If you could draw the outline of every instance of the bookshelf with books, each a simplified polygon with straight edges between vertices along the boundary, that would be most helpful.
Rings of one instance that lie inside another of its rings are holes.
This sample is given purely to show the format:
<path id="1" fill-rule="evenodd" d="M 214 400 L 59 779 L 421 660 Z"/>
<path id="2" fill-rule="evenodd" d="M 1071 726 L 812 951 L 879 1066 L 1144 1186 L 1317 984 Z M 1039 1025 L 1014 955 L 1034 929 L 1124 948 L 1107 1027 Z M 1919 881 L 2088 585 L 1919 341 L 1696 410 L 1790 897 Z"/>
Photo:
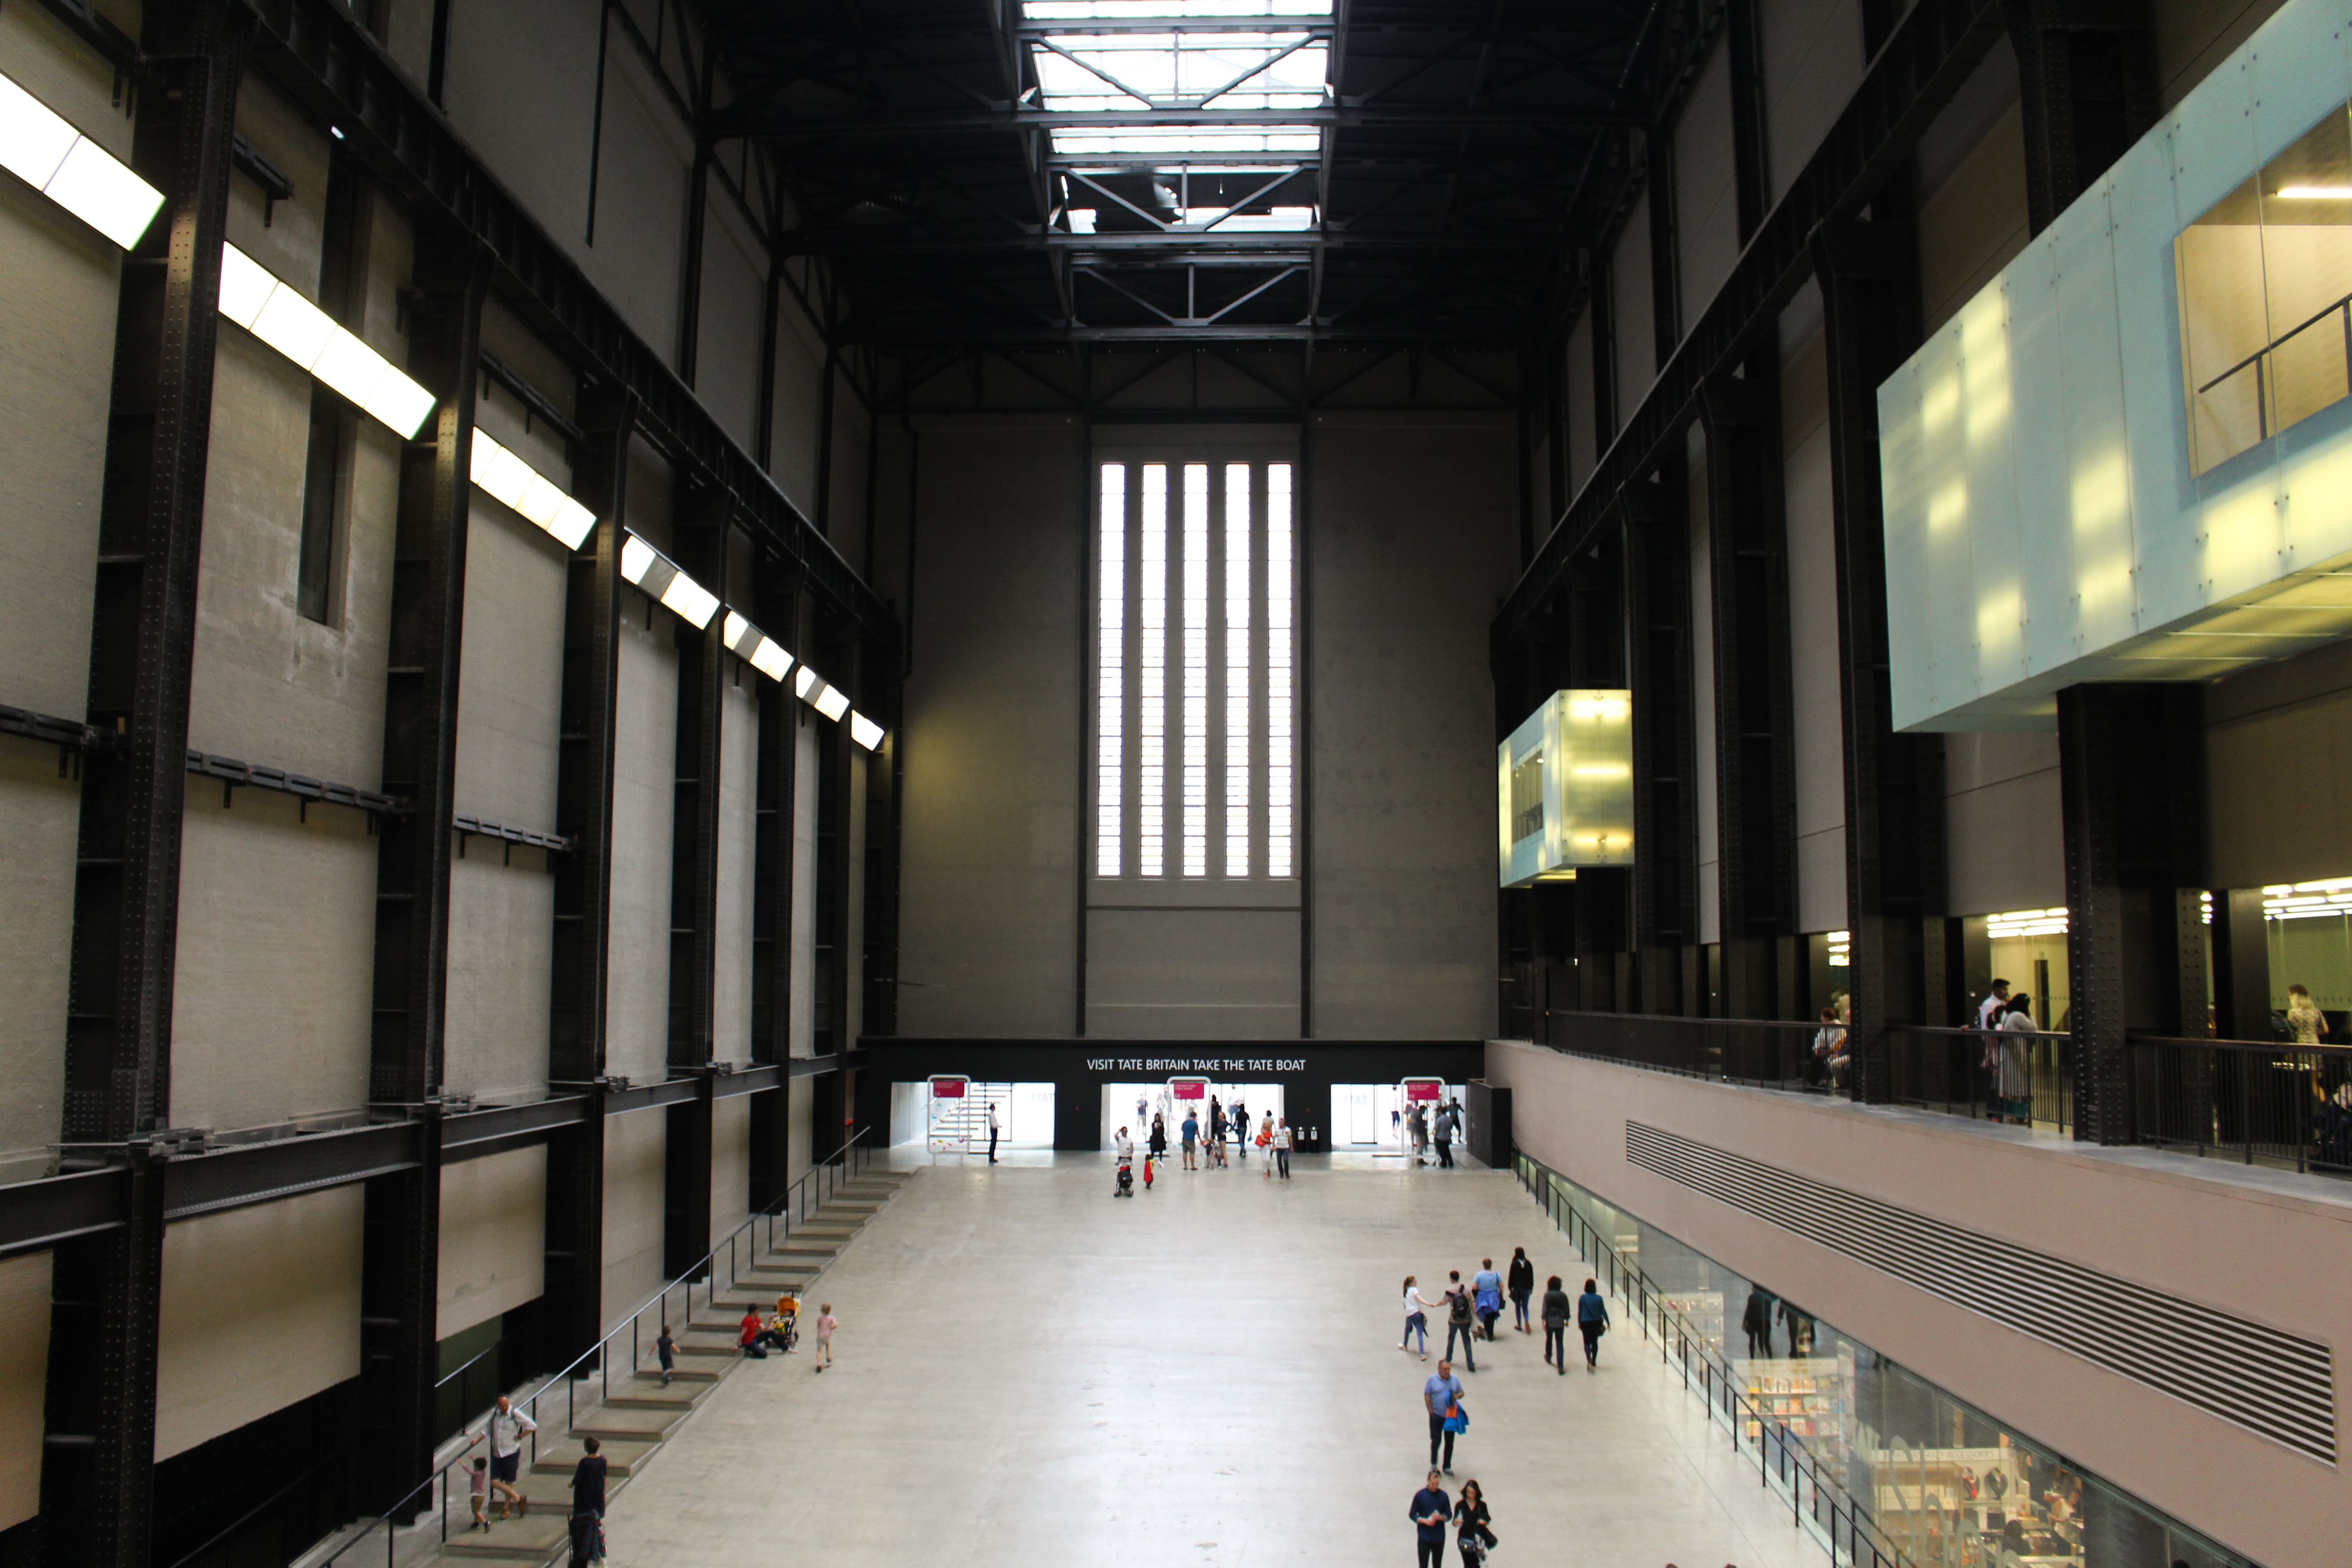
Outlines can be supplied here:
<path id="1" fill-rule="evenodd" d="M 1671 1320 L 1675 1314 L 1679 1315 L 1687 1331 L 1720 1352 L 1724 1342 L 1724 1295 L 1715 1291 L 1685 1291 L 1664 1295 L 1660 1299 Z"/>
<path id="2" fill-rule="evenodd" d="M 1825 1463 L 1843 1466 L 1848 1455 L 1853 1374 L 1852 1361 L 1842 1355 L 1838 1358 L 1751 1359 L 1732 1363 L 1751 1409 L 1744 1418 L 1745 1436 L 1751 1443 L 1762 1437 L 1764 1423 L 1785 1424 L 1790 1435 L 1801 1439 L 1809 1453 Z"/>

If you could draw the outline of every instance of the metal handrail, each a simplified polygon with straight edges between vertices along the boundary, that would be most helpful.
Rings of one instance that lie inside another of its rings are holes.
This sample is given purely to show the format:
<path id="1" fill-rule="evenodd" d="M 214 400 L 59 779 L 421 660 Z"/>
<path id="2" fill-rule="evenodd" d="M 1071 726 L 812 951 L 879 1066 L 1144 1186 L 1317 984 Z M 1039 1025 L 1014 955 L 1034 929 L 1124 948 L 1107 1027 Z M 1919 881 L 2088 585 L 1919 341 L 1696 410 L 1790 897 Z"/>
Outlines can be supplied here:
<path id="1" fill-rule="evenodd" d="M 576 1421 L 576 1371 L 593 1361 L 599 1361 L 604 1379 L 605 1398 L 610 1398 L 611 1362 L 604 1352 L 625 1330 L 631 1334 L 633 1373 L 642 1360 L 636 1328 L 645 1312 L 666 1305 L 670 1292 L 684 1288 L 689 1320 L 694 1282 L 708 1277 L 707 1303 L 714 1300 L 719 1288 L 714 1265 L 721 1250 L 730 1258 L 730 1288 L 740 1280 L 735 1257 L 737 1240 L 763 1220 L 770 1222 L 769 1247 L 774 1243 L 773 1221 L 782 1217 L 790 1237 L 793 1193 L 801 1192 L 801 1217 L 804 1222 L 809 1213 L 807 1186 L 815 1178 L 818 1206 L 824 1202 L 824 1173 L 846 1169 L 853 1176 L 873 1152 L 856 1147 L 873 1129 L 861 1127 L 828 1155 L 815 1163 L 771 1203 L 751 1213 L 711 1250 L 640 1305 L 574 1360 L 542 1381 L 538 1389 L 514 1407 L 530 1413 L 560 1378 L 565 1384 L 568 1426 Z M 446 1479 L 487 1433 L 487 1424 L 465 1446 L 316 1566 L 329 1568 L 381 1526 L 385 1530 L 387 1568 L 393 1563 L 399 1531 L 393 1521 L 437 1483 L 443 1486 L 440 1508 L 442 1538 L 446 1544 L 448 1499 Z M 537 1427 L 529 1436 L 531 1461 L 537 1462 Z"/>
<path id="2" fill-rule="evenodd" d="M 1609 1290 L 1632 1310 L 1649 1339 L 1654 1308 L 1662 1363 L 1679 1359 L 1686 1392 L 1690 1389 L 1693 1360 L 1698 1363 L 1702 1394 L 1713 1415 L 1719 1405 L 1736 1454 L 1745 1420 L 1756 1422 L 1759 1485 L 1769 1487 L 1777 1476 L 1789 1494 L 1793 1525 L 1803 1528 L 1805 1485 L 1811 1483 L 1814 1521 L 1825 1536 L 1833 1568 L 1840 1568 L 1839 1543 L 1846 1546 L 1845 1563 L 1862 1564 L 1858 1548 L 1868 1549 L 1870 1568 L 1916 1568 L 1824 1462 L 1812 1455 L 1802 1438 L 1741 1394 L 1727 1360 L 1690 1327 L 1686 1314 L 1667 1303 L 1671 1295 L 1607 1242 L 1570 1200 L 1570 1215 L 1579 1228 L 1567 1234 L 1599 1278 L 1606 1277 Z M 1530 1156 L 1515 1150 L 1523 1186 L 1549 1211 L 1549 1178 L 1557 1174 Z M 1539 1195 L 1530 1175 L 1541 1173 L 1547 1191 Z M 1673 1330 L 1675 1358 L 1668 1355 L 1667 1331 Z M 1829 1519 L 1821 1520 L 1825 1493 Z"/>

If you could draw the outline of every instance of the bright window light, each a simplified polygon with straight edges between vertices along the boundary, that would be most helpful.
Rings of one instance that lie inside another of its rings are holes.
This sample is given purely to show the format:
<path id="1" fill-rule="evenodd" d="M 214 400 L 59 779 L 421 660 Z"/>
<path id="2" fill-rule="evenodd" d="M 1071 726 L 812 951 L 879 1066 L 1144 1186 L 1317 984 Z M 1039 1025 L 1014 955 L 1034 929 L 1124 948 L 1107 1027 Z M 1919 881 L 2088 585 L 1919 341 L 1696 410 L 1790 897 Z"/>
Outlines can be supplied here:
<path id="1" fill-rule="evenodd" d="M 1225 471 L 1224 512 L 1225 752 L 1225 876 L 1246 879 L 1251 864 L 1252 731 L 1254 712 L 1252 700 L 1252 469 L 1248 464 L 1227 464 Z"/>
<path id="2" fill-rule="evenodd" d="M 828 720 L 838 721 L 849 707 L 849 700 L 839 689 L 829 685 L 823 685 L 814 698 L 814 705 L 819 712 Z"/>
<path id="3" fill-rule="evenodd" d="M 621 563 L 622 576 L 698 629 L 706 626 L 720 606 L 719 598 L 656 550 L 632 534 L 625 540 Z"/>
<path id="4" fill-rule="evenodd" d="M 1286 879 L 1293 876 L 1293 470 L 1288 463 L 1267 464 L 1265 478 L 1265 602 L 1266 625 L 1265 685 L 1266 811 L 1266 876 Z"/>
<path id="5" fill-rule="evenodd" d="M 595 516 L 478 426 L 473 430 L 470 477 L 476 487 L 551 534 L 570 550 L 577 550 L 593 529 Z"/>
<path id="6" fill-rule="evenodd" d="M 1126 619 L 1126 465 L 1107 464 L 1100 466 L 1097 639 L 1097 840 L 1096 875 L 1106 877 L 1120 876 L 1123 862 Z"/>
<path id="7" fill-rule="evenodd" d="M 1181 875 L 1204 878 L 1207 870 L 1208 710 L 1209 659 L 1208 655 L 1209 465 L 1191 464 L 1183 468 L 1182 679 L 1183 682 L 1181 801 L 1182 805 Z"/>
<path id="8" fill-rule="evenodd" d="M 1311 206 L 1275 206 L 1264 214 L 1233 213 L 1230 209 L 1215 207 L 1186 208 L 1181 216 L 1186 224 L 1205 226 L 1210 232 L 1301 232 L 1316 227 L 1315 209 Z"/>
<path id="9" fill-rule="evenodd" d="M 730 609 L 722 626 L 722 641 L 729 649 L 741 657 L 772 679 L 782 681 L 791 668 L 793 661 L 790 654 L 737 611 Z"/>
<path id="10" fill-rule="evenodd" d="M 1024 15 L 1032 21 L 1076 19 L 1118 20 L 1169 18 L 1185 19 L 1272 15 L 1295 16 L 1330 15 L 1333 0 L 1025 0 Z"/>
<path id="11" fill-rule="evenodd" d="M 642 585 L 656 563 L 661 559 L 657 552 L 632 533 L 624 541 L 619 571 L 624 580 L 634 585 Z"/>
<path id="12" fill-rule="evenodd" d="M 162 194 L 12 80 L 0 76 L 0 164 L 126 250 L 143 236 L 163 204 Z"/>
<path id="13" fill-rule="evenodd" d="M 757 647 L 751 655 L 749 661 L 768 678 L 781 682 L 791 669 L 793 663 L 792 656 L 772 639 L 762 635 Z"/>
<path id="14" fill-rule="evenodd" d="M 1995 940 L 2063 935 L 2068 931 L 2068 910 L 2064 906 L 2042 910 L 2027 910 L 1992 914 L 1986 917 L 1988 937 Z"/>
<path id="15" fill-rule="evenodd" d="M 802 665 L 794 679 L 795 696 L 804 700 L 810 700 L 812 689 L 822 684 L 821 679 L 809 666 Z"/>
<path id="16" fill-rule="evenodd" d="M 224 245 L 218 307 L 222 315 L 250 331 L 407 440 L 414 437 L 436 403 L 434 396 L 354 335 L 340 326 L 297 290 L 278 279 L 234 246 Z"/>
<path id="17" fill-rule="evenodd" d="M 1167 684 L 1167 466 L 1148 463 L 1141 468 L 1139 548 L 1137 729 L 1139 748 L 1138 873 L 1145 878 L 1164 876 L 1166 785 L 1165 760 Z"/>
<path id="18" fill-rule="evenodd" d="M 857 745 L 870 752 L 877 750 L 886 733 L 882 727 L 852 710 L 849 715 L 851 736 Z"/>
<path id="19" fill-rule="evenodd" d="M 1851 932 L 1847 931 L 1835 931 L 1825 933 L 1826 963 L 1829 967 L 1851 967 Z"/>
<path id="20" fill-rule="evenodd" d="M 2291 185 L 2281 188 L 2276 194 L 2277 198 L 2292 200 L 2352 200 L 2352 186 Z"/>

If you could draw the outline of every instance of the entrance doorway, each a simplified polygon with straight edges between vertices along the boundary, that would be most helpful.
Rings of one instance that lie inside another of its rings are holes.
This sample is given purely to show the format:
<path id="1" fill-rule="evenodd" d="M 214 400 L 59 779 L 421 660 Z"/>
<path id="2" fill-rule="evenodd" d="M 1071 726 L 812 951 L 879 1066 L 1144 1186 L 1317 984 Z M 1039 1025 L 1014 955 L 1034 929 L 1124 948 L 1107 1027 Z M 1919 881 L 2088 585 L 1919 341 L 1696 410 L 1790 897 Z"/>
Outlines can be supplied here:
<path id="1" fill-rule="evenodd" d="M 1171 1098 L 1165 1079 L 1153 1082 L 1107 1083 L 1103 1087 L 1101 1148 L 1111 1148 L 1118 1128 L 1127 1125 L 1139 1149 L 1147 1142 L 1153 1114 L 1165 1116 L 1170 1149 L 1180 1148 L 1183 1106 L 1194 1106 L 1204 1119 L 1211 1098 L 1228 1115 L 1237 1098 L 1250 1118 L 1252 1136 L 1270 1111 L 1278 1121 L 1288 1118 L 1280 1082 L 1226 1082 L 1210 1079 L 1200 1101 L 1177 1102 Z"/>
<path id="2" fill-rule="evenodd" d="M 992 1103 L 998 1111 L 1000 1126 L 999 1149 L 1052 1149 L 1055 1136 L 1055 1085 L 1052 1081 L 1020 1083 L 988 1083 L 972 1080 L 961 1100 L 933 1100 L 929 1081 L 892 1084 L 891 1144 L 925 1145 L 933 1135 L 967 1138 L 971 1152 L 984 1154 L 987 1148 L 987 1113 Z"/>
<path id="3" fill-rule="evenodd" d="M 1408 1143 L 1404 1122 L 1410 1108 L 1404 1103 L 1397 1082 L 1380 1084 L 1336 1084 L 1332 1086 L 1331 1138 L 1332 1148 L 1403 1152 Z M 1451 1103 L 1458 1098 L 1458 1087 L 1446 1084 L 1440 1103 Z"/>

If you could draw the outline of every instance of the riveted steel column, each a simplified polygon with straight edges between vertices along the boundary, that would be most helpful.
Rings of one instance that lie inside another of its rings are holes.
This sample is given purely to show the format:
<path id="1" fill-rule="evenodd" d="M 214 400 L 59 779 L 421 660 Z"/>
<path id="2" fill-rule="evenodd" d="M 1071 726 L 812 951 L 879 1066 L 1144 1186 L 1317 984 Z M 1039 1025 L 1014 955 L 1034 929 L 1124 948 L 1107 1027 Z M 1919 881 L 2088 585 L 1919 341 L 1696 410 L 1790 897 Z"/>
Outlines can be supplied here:
<path id="1" fill-rule="evenodd" d="M 713 1107 L 709 1075 L 714 1047 L 720 756 L 724 689 L 732 659 L 723 644 L 724 611 L 698 631 L 682 621 L 673 622 L 678 657 L 674 777 L 667 1061 L 670 1077 L 702 1077 L 703 1093 L 667 1108 L 665 1201 L 665 1275 L 682 1274 L 710 1247 Z M 725 601 L 728 597 L 727 548 L 731 497 L 724 490 L 698 488 L 683 496 L 675 535 L 679 566 Z"/>
<path id="2" fill-rule="evenodd" d="M 1866 223 L 1846 223 L 1815 231 L 1811 256 L 1824 299 L 1844 771 L 1844 804 L 1853 1097 L 1876 1103 L 1895 1098 L 1885 1032 L 1890 1023 L 1944 1023 L 1945 1016 L 1930 1010 L 1930 967 L 1942 968 L 1941 944 L 1927 946 L 1927 919 L 1942 912 L 1944 886 L 1943 746 L 1939 736 L 1894 734 L 1892 725 L 1876 388 L 1916 346 L 1918 284 L 1916 228 L 1904 212 Z"/>
<path id="3" fill-rule="evenodd" d="M 2154 123 L 2158 110 L 2152 29 L 2144 0 L 2004 0 L 2002 15 L 2019 62 L 2030 225 L 2037 235 L 2085 190 Z"/>
<path id="4" fill-rule="evenodd" d="M 621 545 L 635 411 L 626 395 L 605 391 L 582 399 L 582 425 L 590 432 L 573 463 L 583 501 L 598 518 L 588 544 L 569 563 L 558 760 L 557 827 L 575 847 L 556 864 L 549 1076 L 553 1084 L 583 1086 L 594 1097 L 595 1115 L 550 1139 L 548 1156 L 544 1330 L 550 1363 L 560 1366 L 589 1349 L 600 1333 L 603 1260 L 604 1120 L 600 1088 L 605 1060 L 611 864 Z"/>
<path id="5" fill-rule="evenodd" d="M 354 1469 L 363 1507 L 387 1509 L 429 1474 L 435 1441 L 440 1172 L 436 1099 L 442 1083 L 453 814 L 473 426 L 479 372 L 479 321 L 490 270 L 488 252 L 462 230 L 426 228 L 417 237 L 408 372 L 439 399 L 433 419 L 404 450 L 395 536 L 384 718 L 383 792 L 413 802 L 412 813 L 380 824 L 370 1100 L 377 1115 L 424 1117 L 420 1166 L 366 1183 L 361 1342 L 362 1461 Z"/>
<path id="6" fill-rule="evenodd" d="M 164 205 L 121 270 L 96 578 L 87 720 L 116 742 L 85 759 L 75 892 L 62 1127 L 68 1164 L 111 1162 L 128 1169 L 128 1225 L 55 1249 L 41 1503 L 50 1560 L 94 1568 L 147 1568 L 150 1552 L 163 1226 L 162 1163 L 138 1139 L 169 1121 L 173 1003 L 189 702 L 217 325 L 217 299 L 237 92 L 254 31 L 250 11 L 211 0 L 148 9 L 131 165 L 164 195 Z"/>
<path id="7" fill-rule="evenodd" d="M 1636 1008 L 1648 1013 L 1678 1013 L 1683 1005 L 1683 954 L 1697 942 L 1696 761 L 1685 483 L 1679 464 L 1650 481 L 1629 488 L 1624 495 L 1627 644 L 1627 682 L 1632 693 L 1635 791 L 1632 936 L 1636 957 Z"/>
<path id="8" fill-rule="evenodd" d="M 754 847 L 752 1049 L 755 1063 L 783 1064 L 790 1060 L 793 1004 L 793 928 L 798 735 L 809 711 L 793 695 L 788 681 L 762 683 L 760 698 L 760 732 Z M 789 1185 L 789 1097 L 793 1091 L 788 1077 L 776 1089 L 752 1096 L 751 1136 L 751 1202 L 755 1210 L 775 1202 Z M 802 584 L 796 565 L 772 556 L 760 563 L 754 619 L 797 658 L 806 650 L 801 629 Z"/>
<path id="9" fill-rule="evenodd" d="M 1794 804 L 1789 617 L 1777 367 L 1769 353 L 1751 362 L 1745 376 L 1709 382 L 1702 401 L 1706 425 L 1714 638 L 1722 992 L 1725 1015 L 1733 1017 L 1774 1017 L 1786 1008 L 1790 979 L 1780 940 L 1794 931 Z"/>

